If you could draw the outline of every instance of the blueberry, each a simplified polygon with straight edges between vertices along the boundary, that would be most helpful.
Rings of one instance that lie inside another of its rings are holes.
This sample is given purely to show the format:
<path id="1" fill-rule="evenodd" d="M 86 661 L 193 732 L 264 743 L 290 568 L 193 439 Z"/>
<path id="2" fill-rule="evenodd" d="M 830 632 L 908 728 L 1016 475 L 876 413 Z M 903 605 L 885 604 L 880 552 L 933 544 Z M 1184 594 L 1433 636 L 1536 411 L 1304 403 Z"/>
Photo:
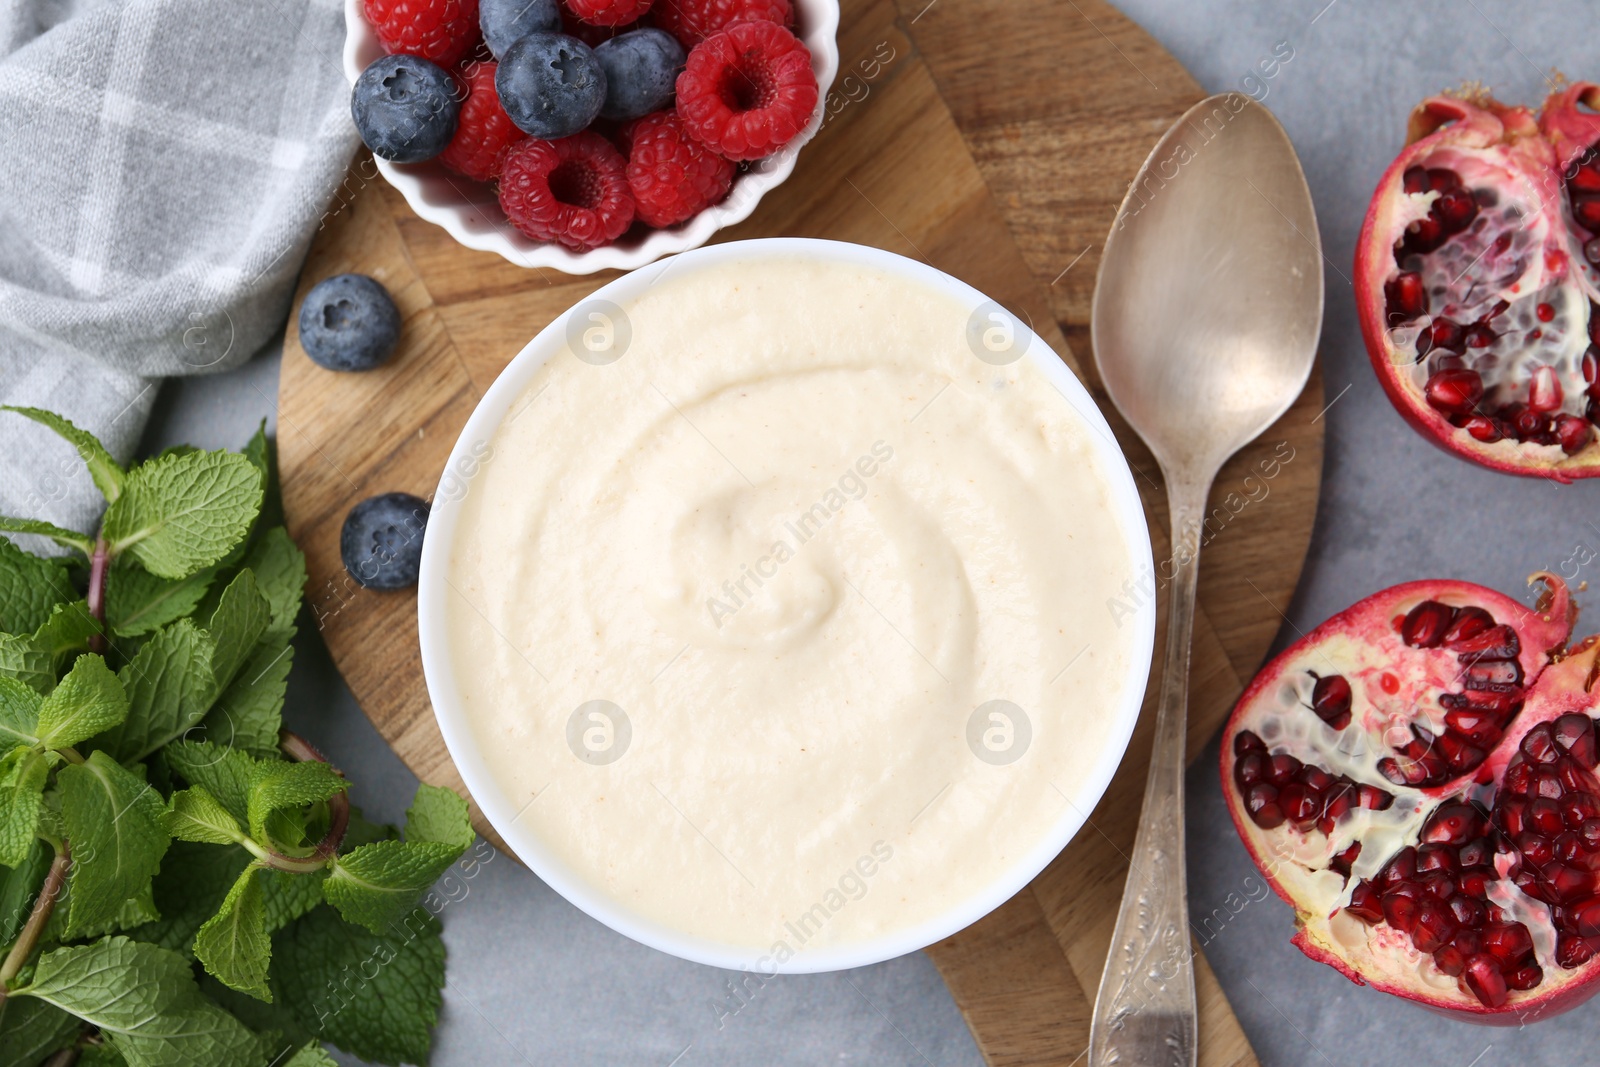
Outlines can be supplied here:
<path id="1" fill-rule="evenodd" d="M 357 80 L 352 93 L 352 115 L 363 140 L 376 156 L 399 163 L 416 163 L 436 157 L 450 142 L 456 130 L 460 102 L 458 89 L 448 73 L 427 60 L 406 54 L 387 55 L 368 66 Z"/>
<path id="2" fill-rule="evenodd" d="M 557 33 L 534 32 L 516 40 L 501 59 L 496 72 L 496 89 L 503 107 L 515 125 L 537 139 L 556 140 L 585 130 L 598 116 L 606 98 L 606 76 L 593 51 L 578 39 Z"/>
<path id="3" fill-rule="evenodd" d="M 325 279 L 313 287 L 302 302 L 298 320 L 301 346 L 313 361 L 328 369 L 338 371 L 366 371 L 383 364 L 394 351 L 401 327 L 401 317 L 387 290 L 372 278 L 358 274 L 344 274 Z"/>
<path id="4" fill-rule="evenodd" d="M 411 494 L 394 492 L 368 498 L 351 509 L 342 527 L 340 539 L 341 558 L 349 575 L 364 587 L 382 590 L 391 590 L 412 586 L 417 582 L 424 534 L 429 515 L 429 503 Z"/>
<path id="5" fill-rule="evenodd" d="M 647 28 L 629 32 L 599 44 L 593 52 L 606 74 L 607 92 L 601 115 L 612 120 L 630 120 L 670 106 L 674 93 L 675 81 L 685 62 L 685 51 L 673 35 L 659 29 Z"/>
<path id="6" fill-rule="evenodd" d="M 480 0 L 480 24 L 484 38 L 492 54 L 498 59 L 503 58 L 506 52 L 516 40 L 532 32 L 559 32 L 563 23 L 558 0 Z"/>

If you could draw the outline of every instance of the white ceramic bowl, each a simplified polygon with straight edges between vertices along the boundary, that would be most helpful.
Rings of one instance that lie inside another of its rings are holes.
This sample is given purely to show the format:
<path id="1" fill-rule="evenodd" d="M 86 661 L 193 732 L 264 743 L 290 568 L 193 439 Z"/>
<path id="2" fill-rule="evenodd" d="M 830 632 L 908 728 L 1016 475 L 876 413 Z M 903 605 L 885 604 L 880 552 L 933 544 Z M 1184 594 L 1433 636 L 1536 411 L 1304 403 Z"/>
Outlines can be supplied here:
<path id="1" fill-rule="evenodd" d="M 573 904 L 613 929 L 647 945 L 689 960 L 730 969 L 751 968 L 754 953 L 688 934 L 644 918 L 577 875 L 517 816 L 526 805 L 509 797 L 490 774 L 477 741 L 462 710 L 445 626 L 448 566 L 465 491 L 483 449 L 544 362 L 566 350 L 570 309 L 528 343 L 486 391 L 454 446 L 433 503 L 422 554 L 418 605 L 421 660 L 438 725 L 461 777 L 492 826 L 523 862 Z M 1014 895 L 1068 844 L 1101 798 L 1123 756 L 1142 703 L 1154 642 L 1155 610 L 1153 598 L 1134 609 L 1129 667 L 1119 707 L 1103 709 L 1111 718 L 1108 741 L 1059 822 L 1009 869 L 998 871 L 986 889 L 927 922 L 886 936 L 845 946 L 808 949 L 777 969 L 789 973 L 835 970 L 869 965 L 922 948 L 975 922 Z M 980 291 L 925 264 L 871 247 L 815 239 L 772 238 L 726 243 L 682 254 L 670 263 L 675 276 L 727 262 L 770 257 L 876 268 L 946 292 L 975 310 L 989 300 Z M 1091 396 L 1050 347 L 1019 321 L 1015 335 L 1025 343 L 1025 352 L 1094 431 L 1091 437 L 1110 480 L 1109 493 L 1119 526 L 1127 532 L 1135 572 L 1152 573 L 1150 541 L 1137 488 L 1125 458 Z M 625 306 L 652 285 L 660 271 L 643 269 L 619 278 L 591 294 L 580 307 L 601 299 Z"/>
<path id="2" fill-rule="evenodd" d="M 515 229 L 504 216 L 491 186 L 454 174 L 436 162 L 401 164 L 375 158 L 377 169 L 403 196 L 416 215 L 445 229 L 457 242 L 476 250 L 496 253 L 520 267 L 551 267 L 577 276 L 608 269 L 631 270 L 671 254 L 702 246 L 718 230 L 748 218 L 764 195 L 790 176 L 801 147 L 815 135 L 825 116 L 827 95 L 838 69 L 839 0 L 794 0 L 801 37 L 811 53 L 819 90 L 817 109 L 807 127 L 784 149 L 738 175 L 728 198 L 677 227 L 651 231 L 642 241 L 607 246 L 579 253 L 555 244 L 535 241 Z M 352 87 L 366 67 L 385 53 L 373 27 L 365 19 L 362 0 L 344 0 L 347 34 L 343 55 L 343 68 Z"/>

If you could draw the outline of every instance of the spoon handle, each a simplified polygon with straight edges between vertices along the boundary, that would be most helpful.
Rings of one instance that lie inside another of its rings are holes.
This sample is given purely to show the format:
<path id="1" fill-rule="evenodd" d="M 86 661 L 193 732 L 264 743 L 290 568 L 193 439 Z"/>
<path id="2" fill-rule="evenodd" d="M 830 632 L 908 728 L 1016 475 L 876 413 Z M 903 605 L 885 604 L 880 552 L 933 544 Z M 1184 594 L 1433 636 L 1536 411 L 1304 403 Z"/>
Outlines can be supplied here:
<path id="1" fill-rule="evenodd" d="M 1197 1016 L 1187 902 L 1184 836 L 1184 783 L 1188 682 L 1202 516 L 1209 484 L 1168 477 L 1173 549 L 1168 629 L 1154 740 L 1139 826 L 1130 861 L 1130 869 L 1092 1018 L 1089 1067 L 1193 1067 L 1196 1061 Z"/>

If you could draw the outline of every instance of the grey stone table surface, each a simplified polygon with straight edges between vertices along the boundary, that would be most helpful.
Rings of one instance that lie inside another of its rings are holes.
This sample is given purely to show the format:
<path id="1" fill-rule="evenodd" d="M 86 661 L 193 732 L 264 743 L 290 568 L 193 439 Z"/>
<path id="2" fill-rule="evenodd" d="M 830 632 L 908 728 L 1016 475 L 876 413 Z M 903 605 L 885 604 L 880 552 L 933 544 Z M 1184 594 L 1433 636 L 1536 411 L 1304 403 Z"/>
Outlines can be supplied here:
<path id="1" fill-rule="evenodd" d="M 1373 184 L 1401 144 L 1407 110 L 1426 94 L 1473 79 L 1491 86 L 1506 100 L 1538 102 L 1552 67 L 1575 77 L 1600 76 L 1592 1 L 1439 0 L 1402 4 L 1353 0 L 1124 0 L 1120 4 L 1212 91 L 1245 87 L 1277 112 L 1301 155 L 1314 194 L 1327 258 L 1327 310 L 1322 349 L 1329 400 L 1324 491 L 1305 575 L 1292 603 L 1261 607 L 1286 613 L 1282 643 L 1361 596 L 1395 582 L 1429 576 L 1465 578 L 1517 592 L 1528 572 L 1600 550 L 1600 487 L 1556 486 L 1479 471 L 1425 445 L 1395 415 L 1369 369 L 1357 326 L 1350 279 L 1355 237 Z M 639 946 L 588 919 L 503 856 L 487 865 L 443 915 L 451 961 L 434 1064 L 768 1064 L 977 1065 L 981 1058 L 935 969 L 922 953 L 849 973 L 781 978 L 737 1000 L 728 973 L 688 964 Z M 1191 768 L 1188 819 L 1192 914 L 1199 937 L 1263 1065 L 1406 1064 L 1410 1067 L 1477 1067 L 1592 1062 L 1600 1018 L 1591 1008 L 1524 1029 L 1491 1030 L 1448 1021 L 1349 982 L 1291 947 L 1291 910 L 1266 891 L 1226 818 L 1213 751 Z M 358 802 L 388 819 L 401 816 L 415 781 L 370 728 L 314 637 L 301 642 L 288 717 L 352 773 Z M 278 357 L 269 351 L 237 373 L 165 385 L 145 447 L 178 441 L 238 447 L 259 418 L 274 419 Z M 1270 80 L 1243 81 L 1282 41 L 1294 54 Z M 1072 2 L 1061 3 L 1059 18 L 1084 18 Z"/>

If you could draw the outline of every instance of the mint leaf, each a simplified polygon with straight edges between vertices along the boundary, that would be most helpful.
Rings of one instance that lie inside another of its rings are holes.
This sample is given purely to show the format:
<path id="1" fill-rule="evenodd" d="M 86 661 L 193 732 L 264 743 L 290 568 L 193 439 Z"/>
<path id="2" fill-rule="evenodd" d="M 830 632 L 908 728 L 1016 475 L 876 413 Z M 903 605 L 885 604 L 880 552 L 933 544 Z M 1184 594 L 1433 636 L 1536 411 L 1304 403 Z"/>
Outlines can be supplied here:
<path id="1" fill-rule="evenodd" d="M 268 837 L 265 827 L 268 815 L 280 809 L 298 809 L 310 804 L 326 800 L 346 789 L 349 784 L 329 764 L 317 761 L 299 762 L 272 761 L 258 763 L 253 770 L 247 804 L 247 810 L 252 838 L 265 842 Z"/>
<path id="2" fill-rule="evenodd" d="M 44 521 L 0 516 L 0 532 L 31 534 L 46 537 L 65 547 L 76 550 L 87 558 L 93 550 L 93 541 L 86 536 L 54 525 Z"/>
<path id="3" fill-rule="evenodd" d="M 171 796 L 161 820 L 162 826 L 171 837 L 184 841 L 225 845 L 241 843 L 244 835 L 238 822 L 216 798 L 202 786 L 193 786 Z"/>
<path id="4" fill-rule="evenodd" d="M 299 873 L 267 869 L 262 877 L 267 930 L 275 932 L 323 902 L 322 885 L 327 876 L 327 870 Z"/>
<path id="5" fill-rule="evenodd" d="M 257 1038 L 239 1022 L 200 994 L 187 961 L 182 956 L 150 944 L 118 936 L 83 946 L 56 949 L 41 956 L 31 982 L 11 993 L 12 998 L 29 997 L 53 1005 L 97 1027 L 131 1067 L 259 1067 L 261 1052 Z"/>
<path id="6" fill-rule="evenodd" d="M 420 784 L 407 814 L 405 837 L 408 842 L 434 842 L 452 845 L 464 850 L 472 844 L 476 834 L 470 823 L 468 803 L 451 790 L 424 784 Z"/>
<path id="7" fill-rule="evenodd" d="M 38 718 L 42 698 L 35 690 L 14 678 L 0 677 L 0 746 L 7 747 L 18 744 L 33 746 L 38 743 Z"/>
<path id="8" fill-rule="evenodd" d="M 6 945 L 14 940 L 30 913 L 35 899 L 46 875 L 51 859 L 49 847 L 36 838 L 23 861 L 16 865 L 0 871 L 0 945 Z"/>
<path id="9" fill-rule="evenodd" d="M 329 907 L 318 907 L 274 936 L 272 979 L 275 996 L 311 1032 L 361 1058 L 388 1064 L 426 1063 L 430 1035 L 441 1002 L 445 957 L 438 921 L 424 911 L 416 911 L 392 936 L 380 937 L 343 920 Z M 375 967 L 376 976 L 366 979 Z"/>
<path id="10" fill-rule="evenodd" d="M 43 624 L 56 604 L 77 598 L 63 560 L 33 556 L 7 538 L 0 537 L 0 630 L 14 634 L 30 634 Z"/>
<path id="11" fill-rule="evenodd" d="M 379 933 L 414 909 L 421 897 L 459 857 L 465 847 L 441 843 L 440 842 L 380 842 L 360 847 L 338 858 L 323 888 L 325 898 L 336 907 L 344 918 Z"/>
<path id="12" fill-rule="evenodd" d="M 20 679 L 41 694 L 52 690 L 62 669 L 72 657 L 87 649 L 90 637 L 100 632 L 101 626 L 88 614 L 86 602 L 79 601 L 56 604 L 45 622 L 30 635 L 0 634 L 0 674 Z"/>
<path id="13" fill-rule="evenodd" d="M 288 634 L 275 635 L 269 629 L 267 638 L 257 644 L 233 681 L 217 700 L 199 727 L 206 736 L 264 757 L 277 756 L 282 712 L 293 655 Z"/>
<path id="14" fill-rule="evenodd" d="M 75 1040 L 81 1027 L 79 1020 L 66 1012 L 37 1000 L 9 998 L 0 1003 L 0 1067 L 35 1067 L 49 1054 L 67 1046 Z"/>
<path id="15" fill-rule="evenodd" d="M 240 571 L 226 587 L 206 627 L 215 647 L 212 666 L 217 691 L 221 691 L 235 676 L 272 619 L 267 599 L 258 592 L 254 573 L 247 569 Z"/>
<path id="16" fill-rule="evenodd" d="M 338 1067 L 337 1062 L 324 1051 L 319 1043 L 313 1042 L 300 1049 L 289 1059 L 284 1063 L 283 1067 Z"/>
<path id="17" fill-rule="evenodd" d="M 255 575 L 259 589 L 268 600 L 272 612 L 271 632 L 292 634 L 301 604 L 306 577 L 304 556 L 282 526 L 274 526 L 262 532 L 246 557 L 245 564 Z"/>
<path id="18" fill-rule="evenodd" d="M 75 745 L 119 724 L 128 716 L 129 701 L 121 683 L 97 653 L 78 656 L 69 672 L 40 705 L 36 727 L 40 742 L 45 748 L 62 749 Z"/>
<path id="19" fill-rule="evenodd" d="M 163 807 L 156 791 L 101 750 L 95 752 L 84 763 L 65 766 L 57 774 L 63 816 L 73 855 L 70 878 L 71 901 L 68 931 L 74 933 L 115 917 L 124 901 L 146 889 L 171 841 L 161 825 Z"/>
<path id="20" fill-rule="evenodd" d="M 75 1067 L 126 1067 L 127 1062 L 116 1049 L 108 1044 L 87 1044 L 81 1051 Z"/>
<path id="21" fill-rule="evenodd" d="M 142 891 L 122 903 L 115 914 L 102 921 L 68 932 L 68 917 L 70 913 L 71 890 L 70 885 L 51 914 L 42 938 L 43 942 L 76 941 L 92 940 L 108 934 L 133 930 L 160 918 L 154 903 L 151 887 L 147 885 Z"/>
<path id="22" fill-rule="evenodd" d="M 222 559 L 245 536 L 262 504 L 263 480 L 257 468 L 246 457 L 227 452 L 197 452 L 148 461 L 127 474 L 122 495 L 107 508 L 102 529 L 114 555 L 129 552 L 151 573 L 170 579 L 183 578 Z"/>
<path id="23" fill-rule="evenodd" d="M 16 867 L 25 860 L 36 839 L 48 766 L 44 755 L 36 749 L 18 746 L 0 760 L 0 866 Z"/>
<path id="24" fill-rule="evenodd" d="M 216 577 L 216 568 L 204 568 L 183 579 L 171 580 L 156 576 L 125 558 L 116 562 L 109 571 L 106 582 L 106 617 L 110 629 L 119 636 L 136 636 L 152 632 L 169 623 L 193 613 Z"/>
<path id="25" fill-rule="evenodd" d="M 170 768 L 191 784 L 204 787 L 233 816 L 242 822 L 248 819 L 248 802 L 251 783 L 258 760 L 243 751 L 211 742 L 181 741 L 168 746 L 163 753 Z"/>
<path id="26" fill-rule="evenodd" d="M 160 918 L 130 931 L 132 937 L 190 956 L 195 936 L 201 926 L 217 912 L 229 890 L 243 870 L 254 859 L 241 846 L 223 847 L 177 840 L 172 844 L 152 885 L 154 903 Z"/>
<path id="27" fill-rule="evenodd" d="M 267 980 L 272 945 L 265 924 L 262 888 L 257 867 L 253 865 L 246 868 L 234 884 L 216 915 L 201 926 L 194 943 L 195 955 L 211 974 L 230 987 L 268 1002 L 273 1000 Z"/>
<path id="28" fill-rule="evenodd" d="M 139 760 L 181 736 L 199 722 L 209 708 L 215 691 L 212 670 L 213 643 L 190 619 L 183 619 L 156 633 L 118 673 L 130 702 L 129 714 L 121 724 L 97 736 L 94 744 L 124 762 Z"/>
<path id="29" fill-rule="evenodd" d="M 359 846 L 385 840 L 399 840 L 398 832 L 393 826 L 373 822 L 365 818 L 359 807 L 352 804 L 348 824 L 341 847 L 347 851 Z"/>
<path id="30" fill-rule="evenodd" d="M 36 408 L 6 405 L 0 409 L 17 413 L 47 427 L 72 444 L 86 465 L 95 485 L 108 502 L 114 502 L 120 494 L 125 472 L 93 434 L 79 428 L 62 416 Z"/>

